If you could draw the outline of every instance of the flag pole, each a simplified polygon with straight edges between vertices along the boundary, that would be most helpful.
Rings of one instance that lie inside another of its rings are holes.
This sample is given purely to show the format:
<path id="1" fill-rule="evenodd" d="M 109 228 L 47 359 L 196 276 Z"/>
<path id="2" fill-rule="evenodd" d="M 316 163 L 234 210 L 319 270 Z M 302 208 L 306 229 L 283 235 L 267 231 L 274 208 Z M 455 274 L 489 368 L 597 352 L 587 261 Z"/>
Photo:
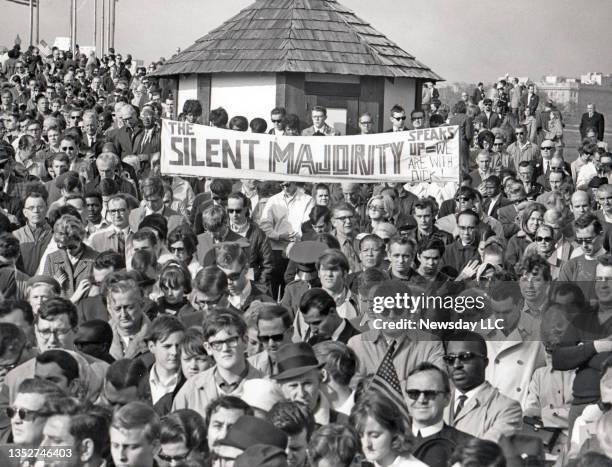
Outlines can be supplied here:
<path id="1" fill-rule="evenodd" d="M 77 9 L 76 0 L 72 0 L 72 5 L 71 5 L 73 21 L 72 22 L 72 26 L 71 49 L 73 54 L 74 54 L 76 50 L 77 36 Z"/>
<path id="2" fill-rule="evenodd" d="M 101 45 L 100 58 L 105 52 L 105 47 L 106 25 L 106 0 L 101 0 L 102 2 L 102 10 L 101 37 Z"/>
<path id="3" fill-rule="evenodd" d="M 93 25 L 93 44 L 95 51 L 96 49 L 96 54 L 98 54 L 97 45 L 97 26 L 98 6 L 98 0 L 94 0 L 94 4 Z"/>
<path id="4" fill-rule="evenodd" d="M 33 45 L 34 41 L 33 39 L 34 29 L 34 8 L 33 1 L 35 0 L 29 0 L 29 36 L 30 40 L 29 41 L 30 45 Z"/>
<path id="5" fill-rule="evenodd" d="M 36 44 L 37 46 L 40 42 L 40 4 L 41 0 L 36 0 L 36 37 Z"/>

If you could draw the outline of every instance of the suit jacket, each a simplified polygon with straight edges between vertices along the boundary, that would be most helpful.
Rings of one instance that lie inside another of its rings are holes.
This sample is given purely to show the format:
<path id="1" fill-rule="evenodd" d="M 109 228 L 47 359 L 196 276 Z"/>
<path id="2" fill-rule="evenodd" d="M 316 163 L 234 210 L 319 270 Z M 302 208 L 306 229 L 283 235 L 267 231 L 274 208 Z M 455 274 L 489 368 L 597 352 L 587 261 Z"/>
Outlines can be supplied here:
<path id="1" fill-rule="evenodd" d="M 498 212 L 500 208 L 507 206 L 513 203 L 502 195 L 495 201 L 489 215 L 494 218 L 499 220 L 498 217 Z M 489 213 L 489 209 L 491 204 L 491 198 L 487 198 L 484 203 L 483 210 L 485 213 Z"/>
<path id="2" fill-rule="evenodd" d="M 129 195 L 138 199 L 138 194 L 135 186 L 129 181 L 123 177 L 119 178 L 115 177 L 114 181 L 118 184 L 119 192 Z M 99 175 L 90 182 L 86 184 L 85 188 L 85 192 L 96 191 L 100 192 L 99 186 L 101 181 Z"/>
<path id="3" fill-rule="evenodd" d="M 531 99 L 529 103 L 529 107 L 531 111 L 531 115 L 536 115 L 536 110 L 539 104 L 539 95 L 535 94 L 531 96 Z M 526 93 L 520 98 L 521 104 L 520 108 L 523 110 L 527 107 L 528 95 L 528 93 Z"/>
<path id="4" fill-rule="evenodd" d="M 183 224 L 187 224 L 188 222 L 186 218 L 177 212 L 167 207 L 165 205 L 161 214 L 168 220 L 168 232 L 172 232 L 177 227 Z M 138 226 L 144 218 L 146 214 L 146 207 L 140 207 L 131 211 L 129 217 L 130 227 L 134 233 L 138 230 Z"/>
<path id="5" fill-rule="evenodd" d="M 93 264 L 99 253 L 83 243 L 83 250 L 79 259 L 73 269 L 73 267 L 65 250 L 58 250 L 48 255 L 44 268 L 44 274 L 52 277 L 64 270 L 68 277 L 62 285 L 62 291 L 61 296 L 70 299 L 80 282 L 84 279 L 90 278 L 93 270 Z"/>
<path id="6" fill-rule="evenodd" d="M 98 132 L 94 137 L 96 142 L 91 143 L 89 135 L 83 135 L 80 147 L 80 152 L 84 153 L 88 150 L 93 149 L 96 155 L 101 154 L 103 145 L 106 141 L 106 137 L 103 132 Z"/>
<path id="7" fill-rule="evenodd" d="M 467 400 L 463 408 L 456 417 L 454 417 L 455 407 L 453 394 L 450 405 L 446 410 L 446 421 L 455 428 L 476 437 L 498 442 L 502 435 L 509 435 L 519 432 L 522 426 L 522 411 L 519 403 L 503 395 L 489 383 L 485 381 L 475 394 Z"/>
<path id="8" fill-rule="evenodd" d="M 582 139 L 586 137 L 586 132 L 588 128 L 595 128 L 597 135 L 597 139 L 602 142 L 605 128 L 605 121 L 604 116 L 600 113 L 594 111 L 593 117 L 589 117 L 588 113 L 584 113 L 581 118 L 581 122 L 579 128 Z"/>
<path id="9" fill-rule="evenodd" d="M 324 124 L 323 128 L 323 132 L 325 136 L 340 136 L 340 132 L 336 130 L 332 127 L 326 124 Z M 310 126 L 310 127 L 304 129 L 301 134 L 303 136 L 313 136 L 317 130 L 315 130 L 314 126 Z"/>
<path id="10" fill-rule="evenodd" d="M 146 131 L 144 128 L 134 136 L 133 146 L 134 154 L 150 154 L 162 151 L 161 150 L 161 129 L 156 125 L 152 130 L 152 131 L 148 139 L 145 142 Z"/>
<path id="11" fill-rule="evenodd" d="M 116 320 L 112 319 L 109 321 L 113 334 L 113 338 L 109 352 L 111 356 L 117 360 L 121 359 L 141 357 L 150 352 L 144 339 L 147 335 L 151 326 L 151 322 L 146 315 L 143 315 L 141 329 L 132 337 L 127 346 L 126 347 L 117 329 Z"/>
<path id="12" fill-rule="evenodd" d="M 487 116 L 483 111 L 482 115 L 484 116 L 486 120 L 485 127 L 490 130 L 490 129 L 495 128 L 500 126 L 502 122 L 497 112 L 491 112 L 491 113 L 487 118 Z"/>
<path id="13" fill-rule="evenodd" d="M 431 467 L 448 467 L 450 457 L 457 446 L 462 446 L 475 437 L 448 425 L 445 423 L 441 431 L 430 436 L 414 438 L 414 444 L 412 450 L 414 456 L 426 464 Z"/>
<path id="14" fill-rule="evenodd" d="M 100 252 L 111 250 L 124 255 L 126 251 L 120 252 L 118 243 L 119 241 L 117 230 L 112 225 L 106 228 L 92 234 L 87 243 L 95 250 Z M 130 231 L 124 240 L 126 245 L 131 239 L 133 233 L 130 228 Z"/>
<path id="15" fill-rule="evenodd" d="M 142 127 L 137 127 L 131 131 L 128 131 L 126 127 L 119 128 L 110 130 L 107 134 L 108 141 L 114 143 L 118 155 L 121 159 L 125 156 L 134 154 L 135 145 L 135 141 L 139 133 L 143 130 Z"/>

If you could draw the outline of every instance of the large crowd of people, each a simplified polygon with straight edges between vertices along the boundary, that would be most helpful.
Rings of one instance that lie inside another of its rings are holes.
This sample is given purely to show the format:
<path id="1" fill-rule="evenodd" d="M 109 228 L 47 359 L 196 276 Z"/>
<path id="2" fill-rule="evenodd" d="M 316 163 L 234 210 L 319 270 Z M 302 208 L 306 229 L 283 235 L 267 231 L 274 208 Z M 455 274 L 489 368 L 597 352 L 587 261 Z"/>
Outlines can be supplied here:
<path id="1" fill-rule="evenodd" d="M 17 46 L 10 50 L 0 72 L 0 447 L 0 464 L 85 466 L 418 467 L 535 465 L 612 466 L 612 155 L 604 141 L 605 121 L 592 102 L 581 119 L 578 148 L 566 144 L 564 119 L 551 100 L 540 99 L 534 84 L 502 79 L 489 90 L 481 83 L 455 103 L 441 101 L 434 84 L 424 86 L 421 107 L 407 110 L 396 104 L 381 116 L 360 114 L 358 124 L 361 134 L 371 134 L 378 118 L 389 119 L 393 132 L 455 124 L 459 129 L 461 175 L 456 188 L 434 183 L 309 183 L 176 177 L 160 173 L 161 117 L 235 130 L 282 135 L 337 136 L 324 107 L 313 107 L 305 129 L 292 109 L 277 108 L 251 121 L 218 108 L 205 113 L 196 99 L 177 110 L 166 82 L 149 75 L 158 64 L 133 69 L 130 58 L 112 52 L 100 58 L 55 49 L 45 58 L 35 46 L 23 51 Z M 433 306 L 409 306 L 397 297 L 435 298 Z M 399 324 L 421 320 L 439 325 L 410 330 Z"/>

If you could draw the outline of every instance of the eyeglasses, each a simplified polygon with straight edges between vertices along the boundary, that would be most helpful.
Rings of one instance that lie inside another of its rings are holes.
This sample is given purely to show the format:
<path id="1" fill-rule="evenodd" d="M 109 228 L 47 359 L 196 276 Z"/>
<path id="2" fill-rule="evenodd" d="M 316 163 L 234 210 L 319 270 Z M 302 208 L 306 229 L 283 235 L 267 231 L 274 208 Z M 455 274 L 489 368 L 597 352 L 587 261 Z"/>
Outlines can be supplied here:
<path id="1" fill-rule="evenodd" d="M 59 148 L 63 151 L 70 150 L 74 150 L 75 148 L 76 147 L 68 146 L 63 146 L 65 147 L 61 147 Z"/>
<path id="2" fill-rule="evenodd" d="M 359 124 L 364 125 L 368 125 L 372 124 L 372 121 L 360 121 Z"/>
<path id="3" fill-rule="evenodd" d="M 353 215 L 349 216 L 335 217 L 335 220 L 342 221 L 340 222 L 352 221 L 354 217 L 355 216 L 351 216 Z"/>
<path id="4" fill-rule="evenodd" d="M 230 214 L 234 213 L 238 214 L 242 212 L 244 210 L 242 209 L 227 209 L 227 212 Z"/>
<path id="5" fill-rule="evenodd" d="M 588 244 L 592 244 L 594 242 L 597 237 L 598 236 L 594 236 L 592 237 L 588 237 L 580 238 L 576 237 L 576 242 L 582 245 Z"/>
<path id="6" fill-rule="evenodd" d="M 9 419 L 13 419 L 15 415 L 18 415 L 19 419 L 23 421 L 30 421 L 34 420 L 37 416 L 46 416 L 47 414 L 46 412 L 30 410 L 28 409 L 12 407 L 6 407 L 6 413 Z"/>
<path id="7" fill-rule="evenodd" d="M 414 116 L 413 118 L 412 116 L 412 121 L 421 120 L 422 120 L 425 118 L 421 116 Z"/>
<path id="8" fill-rule="evenodd" d="M 67 335 L 73 328 L 69 328 L 47 329 L 41 329 L 37 327 L 38 328 L 36 328 L 38 332 L 43 338 L 48 339 L 52 337 L 50 336 L 55 336 L 57 339 L 58 337 Z"/>
<path id="9" fill-rule="evenodd" d="M 406 120 L 406 116 L 401 116 L 403 117 L 393 117 L 395 120 L 402 121 Z"/>
<path id="10" fill-rule="evenodd" d="M 544 151 L 549 151 L 553 149 L 552 147 L 542 147 L 540 148 Z"/>
<path id="11" fill-rule="evenodd" d="M 524 135 L 525 133 L 521 131 L 519 132 L 515 132 L 516 135 Z"/>
<path id="12" fill-rule="evenodd" d="M 114 215 L 123 214 L 127 212 L 127 209 L 125 208 L 121 208 L 117 209 L 108 210 L 109 215 Z"/>
<path id="13" fill-rule="evenodd" d="M 81 117 L 78 115 L 72 115 L 71 114 L 70 119 L 77 119 Z"/>
<path id="14" fill-rule="evenodd" d="M 205 300 L 197 299 L 194 300 L 196 306 L 201 307 L 211 308 L 217 305 L 222 298 L 222 294 L 220 296 L 214 299 Z"/>
<path id="15" fill-rule="evenodd" d="M 425 390 L 407 389 L 405 392 L 410 400 L 417 401 L 420 397 L 422 393 L 426 401 L 430 401 L 436 398 L 440 394 L 445 394 L 445 391 L 433 390 Z"/>
<path id="16" fill-rule="evenodd" d="M 472 199 L 464 196 L 462 196 L 455 198 L 456 203 L 457 202 L 467 202 L 472 201 Z"/>
<path id="17" fill-rule="evenodd" d="M 226 345 L 232 349 L 237 347 L 240 339 L 237 335 L 233 337 L 224 340 L 216 341 L 209 341 L 209 345 L 213 350 L 218 351 L 222 350 L 225 344 Z"/>
<path id="18" fill-rule="evenodd" d="M 271 340 L 276 343 L 280 343 L 283 340 L 285 333 L 279 333 L 281 334 L 267 335 L 258 335 L 258 341 L 263 344 L 266 344 Z"/>
<path id="19" fill-rule="evenodd" d="M 180 455 L 168 455 L 161 452 L 158 453 L 158 457 L 161 461 L 169 463 L 186 460 L 192 451 L 190 449 L 187 453 Z"/>
<path id="20" fill-rule="evenodd" d="M 483 355 L 468 351 L 464 352 L 457 354 L 448 354 L 443 356 L 443 359 L 447 365 L 452 365 L 455 363 L 457 359 L 462 363 L 468 362 L 477 358 L 485 358 L 485 356 Z"/>
<path id="21" fill-rule="evenodd" d="M 545 242 L 550 243 L 548 242 L 552 242 L 555 240 L 551 237 L 546 237 L 536 236 L 535 239 L 535 241 L 539 243 L 541 242 Z"/>
<path id="22" fill-rule="evenodd" d="M 281 119 L 272 119 L 272 121 L 271 119 L 272 123 L 281 123 L 284 121 Z"/>

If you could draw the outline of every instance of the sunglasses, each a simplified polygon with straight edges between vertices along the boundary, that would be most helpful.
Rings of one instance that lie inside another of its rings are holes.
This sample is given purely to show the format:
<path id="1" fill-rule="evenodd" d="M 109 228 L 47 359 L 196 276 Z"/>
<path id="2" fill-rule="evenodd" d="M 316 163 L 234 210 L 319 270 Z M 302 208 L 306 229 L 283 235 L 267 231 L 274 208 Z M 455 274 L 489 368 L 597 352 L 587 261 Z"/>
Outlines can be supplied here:
<path id="1" fill-rule="evenodd" d="M 238 214 L 242 212 L 244 210 L 242 209 L 227 209 L 227 212 L 231 214 L 234 213 Z"/>
<path id="2" fill-rule="evenodd" d="M 401 116 L 403 117 L 393 117 L 395 120 L 402 121 L 406 120 L 406 116 Z"/>
<path id="3" fill-rule="evenodd" d="M 14 407 L 6 407 L 6 413 L 9 419 L 13 419 L 15 415 L 18 415 L 19 419 L 23 421 L 30 421 L 34 420 L 37 416 L 45 416 L 46 412 L 36 411 L 20 408 L 18 409 Z"/>
<path id="4" fill-rule="evenodd" d="M 524 135 L 525 133 L 521 131 L 522 132 L 515 132 L 516 135 Z"/>
<path id="5" fill-rule="evenodd" d="M 445 394 L 445 391 L 431 390 L 426 390 L 406 389 L 406 394 L 410 400 L 416 401 L 420 398 L 421 393 L 426 401 L 430 401 L 436 398 L 440 394 Z"/>
<path id="6" fill-rule="evenodd" d="M 449 365 L 453 365 L 456 361 L 458 359 L 461 363 L 465 363 L 473 360 L 477 358 L 485 358 L 483 355 L 468 351 L 464 352 L 457 354 L 449 354 L 442 356 L 445 363 Z"/>
<path id="7" fill-rule="evenodd" d="M 75 148 L 71 146 L 70 147 L 66 146 L 64 147 L 59 148 L 62 150 L 74 150 Z"/>
<path id="8" fill-rule="evenodd" d="M 280 343 L 283 340 L 285 333 L 279 333 L 281 334 L 267 335 L 259 335 L 258 337 L 258 341 L 263 344 L 267 343 L 271 340 L 276 343 Z"/>
<path id="9" fill-rule="evenodd" d="M 272 123 L 281 123 L 284 121 L 281 119 L 272 119 L 272 121 L 271 119 Z"/>
<path id="10" fill-rule="evenodd" d="M 552 147 L 542 147 L 541 149 L 544 151 L 548 151 L 552 150 Z"/>
<path id="11" fill-rule="evenodd" d="M 536 238 L 535 236 L 535 241 L 539 243 L 540 242 L 552 242 L 555 240 L 551 237 L 545 237 L 537 236 Z"/>
<path id="12" fill-rule="evenodd" d="M 599 401 L 597 404 L 601 411 L 605 413 L 606 412 L 610 412 L 608 411 L 612 410 L 612 403 Z"/>
<path id="13" fill-rule="evenodd" d="M 180 455 L 169 455 L 165 454 L 162 452 L 158 453 L 158 457 L 161 461 L 169 463 L 186 460 L 189 455 L 190 455 L 191 451 L 190 449 L 187 453 Z"/>

